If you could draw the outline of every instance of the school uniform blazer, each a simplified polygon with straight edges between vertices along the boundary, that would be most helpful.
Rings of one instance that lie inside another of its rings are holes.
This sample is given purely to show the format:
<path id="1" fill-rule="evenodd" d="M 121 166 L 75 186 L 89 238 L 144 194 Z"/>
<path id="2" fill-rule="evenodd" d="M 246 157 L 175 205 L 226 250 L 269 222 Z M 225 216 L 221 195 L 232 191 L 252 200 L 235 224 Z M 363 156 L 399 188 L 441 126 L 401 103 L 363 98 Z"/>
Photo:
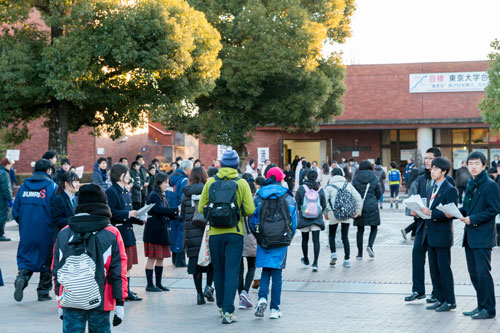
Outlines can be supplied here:
<path id="1" fill-rule="evenodd" d="M 70 199 L 67 193 L 63 191 L 63 192 L 56 196 L 52 203 L 52 209 L 51 214 L 52 222 L 54 226 L 54 236 L 57 236 L 57 233 L 68 224 L 68 219 L 74 215 L 74 209 Z"/>
<path id="2" fill-rule="evenodd" d="M 500 211 L 500 191 L 498 185 L 488 177 L 484 182 L 480 184 L 473 195 L 471 205 L 467 212 L 463 207 L 459 209 L 463 215 L 470 217 L 470 225 L 465 225 L 463 244 L 464 248 L 467 244 L 471 249 L 482 248 L 493 248 L 496 244 L 495 240 L 496 236 L 495 217 Z"/>
<path id="3" fill-rule="evenodd" d="M 447 218 L 444 213 L 437 209 L 436 208 L 437 206 L 452 203 L 457 203 L 458 197 L 456 189 L 445 179 L 441 185 L 432 203 L 431 210 L 431 219 L 425 220 L 423 242 L 427 242 L 427 245 L 433 247 L 451 247 L 453 243 L 453 218 Z M 431 186 L 427 194 L 427 202 L 430 203 L 432 188 Z"/>

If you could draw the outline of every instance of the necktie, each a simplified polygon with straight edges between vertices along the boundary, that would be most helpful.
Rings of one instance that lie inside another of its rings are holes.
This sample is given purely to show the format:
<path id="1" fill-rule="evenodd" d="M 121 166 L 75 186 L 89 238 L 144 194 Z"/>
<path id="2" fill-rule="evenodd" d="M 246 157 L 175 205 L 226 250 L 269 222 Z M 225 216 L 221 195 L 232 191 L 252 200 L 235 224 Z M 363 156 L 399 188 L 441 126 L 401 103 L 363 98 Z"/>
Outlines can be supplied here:
<path id="1" fill-rule="evenodd" d="M 73 209 L 75 209 L 77 205 L 76 197 L 74 196 L 72 199 L 72 203 Z"/>

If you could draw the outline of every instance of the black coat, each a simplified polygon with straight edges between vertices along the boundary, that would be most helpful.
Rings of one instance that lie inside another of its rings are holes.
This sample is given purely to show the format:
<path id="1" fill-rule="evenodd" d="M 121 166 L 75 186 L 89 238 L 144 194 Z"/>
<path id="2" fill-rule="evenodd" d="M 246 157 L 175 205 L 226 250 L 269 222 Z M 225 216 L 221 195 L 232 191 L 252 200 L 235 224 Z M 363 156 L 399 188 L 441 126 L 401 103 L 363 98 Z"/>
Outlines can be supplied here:
<path id="1" fill-rule="evenodd" d="M 148 187 L 144 186 L 145 183 L 151 183 L 152 180 L 148 172 L 144 166 L 141 166 L 140 170 L 139 171 L 141 179 L 141 183 L 142 187 L 141 192 L 143 197 L 146 197 L 148 194 Z"/>
<path id="2" fill-rule="evenodd" d="M 193 223 L 193 216 L 196 208 L 192 204 L 192 195 L 201 195 L 204 185 L 203 183 L 198 183 L 196 184 L 188 185 L 183 190 L 183 195 L 181 205 L 181 212 L 183 216 L 184 227 L 184 231 L 183 235 L 184 239 L 184 248 L 188 257 L 198 257 L 206 224 L 201 223 Z"/>
<path id="3" fill-rule="evenodd" d="M 298 223 L 297 229 L 308 227 L 314 225 L 321 227 L 321 230 L 324 230 L 325 226 L 322 214 L 316 219 L 310 219 L 303 217 L 302 212 L 302 207 L 304 199 L 305 193 L 305 189 L 303 185 L 307 185 L 309 188 L 313 188 L 313 181 L 306 179 L 303 184 L 298 189 L 295 197 L 299 214 L 297 223 Z M 320 197 L 321 210 L 324 212 L 327 206 L 325 192 L 321 187 L 318 193 Z"/>
<path id="4" fill-rule="evenodd" d="M 133 224 L 143 224 L 140 220 L 133 218 L 129 218 L 129 213 L 132 209 L 132 200 L 129 192 L 116 183 L 112 183 L 111 187 L 106 192 L 109 207 L 112 213 L 111 222 L 115 227 L 116 225 L 120 232 L 124 242 L 125 247 L 136 245 L 136 239 L 133 230 Z"/>
<path id="5" fill-rule="evenodd" d="M 131 194 L 132 196 L 132 202 L 141 202 L 142 196 L 143 183 L 141 181 L 141 175 L 140 170 L 138 171 L 132 168 L 130 170 L 130 178 L 132 182 Z"/>
<path id="6" fill-rule="evenodd" d="M 465 225 L 465 229 L 463 241 L 463 246 L 468 245 L 471 249 L 484 248 L 490 249 L 495 246 L 496 233 L 495 220 L 496 216 L 500 211 L 500 193 L 498 185 L 488 177 L 479 186 L 473 195 L 469 210 L 467 212 L 463 207 L 459 209 L 463 215 L 470 217 L 470 225 Z"/>
<path id="7" fill-rule="evenodd" d="M 146 243 L 164 245 L 170 245 L 171 243 L 169 228 L 169 219 L 176 219 L 178 214 L 178 208 L 169 208 L 165 197 L 160 195 L 158 192 L 154 191 L 148 195 L 147 202 L 149 204 L 155 204 L 149 212 L 150 217 L 145 225 L 143 237 L 143 241 Z"/>
<path id="8" fill-rule="evenodd" d="M 63 192 L 56 196 L 52 203 L 51 216 L 52 221 L 54 228 L 54 240 L 57 235 L 61 229 L 68 225 L 68 219 L 74 215 L 74 208 L 68 195 L 64 190 Z"/>
<path id="9" fill-rule="evenodd" d="M 367 194 L 363 204 L 362 215 L 354 220 L 354 226 L 373 226 L 380 225 L 380 215 L 378 202 L 382 194 L 377 177 L 372 170 L 361 170 L 357 171 L 353 180 L 352 184 L 360 194 L 362 198 L 368 185 Z"/>
<path id="10" fill-rule="evenodd" d="M 444 213 L 435 208 L 440 204 L 445 205 L 451 203 L 457 204 L 458 196 L 456 189 L 446 180 L 444 180 L 435 197 L 430 208 L 432 212 L 431 219 L 425 220 L 424 234 L 423 239 L 423 244 L 427 243 L 428 246 L 435 247 L 451 247 L 453 244 L 453 218 L 447 218 Z M 430 202 L 432 191 L 432 187 L 428 190 L 427 197 L 427 202 Z"/>

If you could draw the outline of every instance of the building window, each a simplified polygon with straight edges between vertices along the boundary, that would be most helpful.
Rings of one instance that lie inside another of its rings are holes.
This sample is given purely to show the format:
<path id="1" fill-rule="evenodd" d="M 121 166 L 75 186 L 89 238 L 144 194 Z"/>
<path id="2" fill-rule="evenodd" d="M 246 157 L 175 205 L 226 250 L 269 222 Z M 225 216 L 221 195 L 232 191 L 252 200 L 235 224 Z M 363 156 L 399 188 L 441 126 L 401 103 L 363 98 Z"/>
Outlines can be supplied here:
<path id="1" fill-rule="evenodd" d="M 400 143 L 403 144 L 416 144 L 417 142 L 417 137 L 416 130 L 400 130 Z"/>
<path id="2" fill-rule="evenodd" d="M 453 144 L 463 145 L 466 145 L 470 143 L 469 129 L 454 129 L 452 130 Z"/>
<path id="3" fill-rule="evenodd" d="M 488 142 L 488 134 L 489 130 L 485 128 L 475 128 L 471 130 L 471 138 L 472 144 L 487 144 Z"/>

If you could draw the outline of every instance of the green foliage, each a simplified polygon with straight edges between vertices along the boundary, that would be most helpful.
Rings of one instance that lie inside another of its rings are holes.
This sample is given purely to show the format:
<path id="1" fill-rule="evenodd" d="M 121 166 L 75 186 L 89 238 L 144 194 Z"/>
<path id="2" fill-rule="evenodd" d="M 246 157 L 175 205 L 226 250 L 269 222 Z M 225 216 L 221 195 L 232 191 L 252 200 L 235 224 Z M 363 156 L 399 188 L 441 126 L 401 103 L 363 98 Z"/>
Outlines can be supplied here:
<path id="1" fill-rule="evenodd" d="M 217 80 L 215 89 L 208 94 L 198 97 L 191 109 L 169 114 L 166 125 L 193 134 L 201 134 L 205 142 L 216 144 L 225 144 L 240 148 L 251 140 L 256 127 L 270 124 L 290 131 L 295 130 L 309 131 L 315 130 L 320 122 L 328 120 L 342 112 L 342 97 L 345 92 L 344 80 L 345 70 L 337 54 L 321 55 L 325 43 L 343 42 L 349 34 L 350 17 L 354 9 L 354 0 L 230 0 L 189 0 L 193 6 L 206 14 L 208 19 L 221 34 L 223 47 L 220 56 L 223 62 L 221 77 Z"/>
<path id="2" fill-rule="evenodd" d="M 500 51 L 500 40 L 496 40 L 490 44 L 494 51 L 489 56 L 490 60 L 488 73 L 489 75 L 489 83 L 485 90 L 485 95 L 479 104 L 479 107 L 482 112 L 484 122 L 491 123 L 491 128 L 493 129 L 500 130 Z"/>
<path id="3" fill-rule="evenodd" d="M 120 0 L 0 0 L 0 21 L 11 23 L 0 37 L 0 126 L 8 126 L 22 136 L 27 134 L 22 130 L 29 121 L 41 117 L 59 116 L 58 109 L 62 104 L 70 109 L 68 129 L 73 132 L 84 126 L 92 126 L 97 134 L 105 132 L 116 138 L 121 136 L 125 126 L 138 127 L 149 117 L 159 120 L 170 112 L 185 109 L 189 102 L 198 96 L 210 92 L 220 73 L 221 62 L 217 57 L 221 47 L 219 33 L 208 22 L 203 13 L 195 10 L 184 0 L 147 0 L 127 3 Z M 38 10 L 48 28 L 35 25 L 28 20 L 28 12 L 33 6 Z"/>

